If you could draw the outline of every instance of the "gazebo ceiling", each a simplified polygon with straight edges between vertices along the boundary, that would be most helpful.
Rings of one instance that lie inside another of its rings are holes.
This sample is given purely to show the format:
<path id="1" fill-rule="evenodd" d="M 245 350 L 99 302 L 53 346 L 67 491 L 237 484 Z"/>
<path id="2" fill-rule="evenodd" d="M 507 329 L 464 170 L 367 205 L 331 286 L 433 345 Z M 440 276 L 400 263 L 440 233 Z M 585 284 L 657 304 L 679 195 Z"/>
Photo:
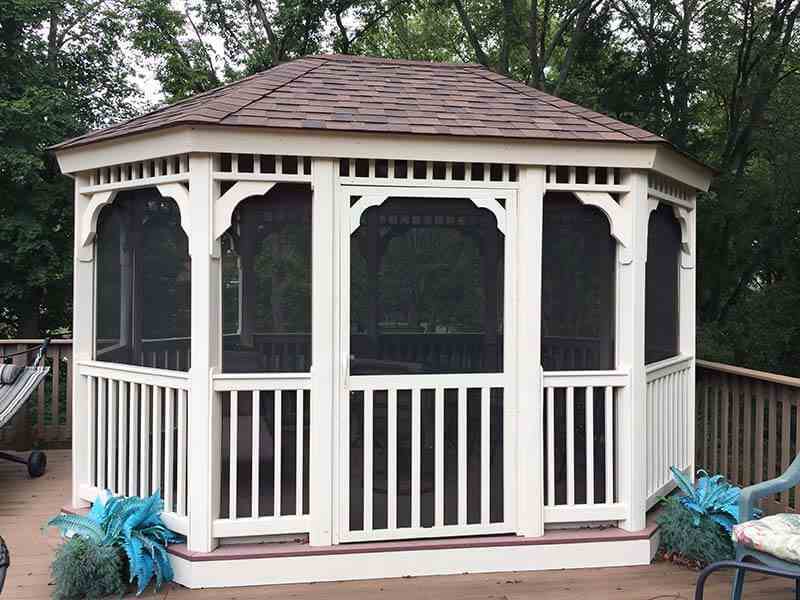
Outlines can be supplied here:
<path id="1" fill-rule="evenodd" d="M 256 127 L 289 129 L 459 136 L 567 141 L 653 143 L 669 144 L 664 138 L 524 85 L 476 64 L 435 63 L 341 55 L 318 55 L 301 58 L 111 127 L 68 140 L 53 148 L 60 150 L 171 127 L 190 125 Z"/>

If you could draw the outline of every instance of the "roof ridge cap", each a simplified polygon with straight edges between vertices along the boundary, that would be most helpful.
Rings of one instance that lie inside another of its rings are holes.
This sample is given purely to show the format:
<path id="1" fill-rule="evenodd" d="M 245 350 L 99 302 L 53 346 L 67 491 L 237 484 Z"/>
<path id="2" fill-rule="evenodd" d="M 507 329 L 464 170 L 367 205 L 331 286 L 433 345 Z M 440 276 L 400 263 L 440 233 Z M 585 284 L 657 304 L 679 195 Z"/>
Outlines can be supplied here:
<path id="1" fill-rule="evenodd" d="M 394 58 L 361 54 L 354 54 L 330 53 L 328 54 L 317 54 L 307 55 L 301 58 L 316 58 L 326 60 L 330 62 L 361 61 L 387 64 L 428 66 L 438 68 L 485 68 L 478 63 L 468 62 L 442 61 L 438 61 L 419 59 L 410 59 Z"/>

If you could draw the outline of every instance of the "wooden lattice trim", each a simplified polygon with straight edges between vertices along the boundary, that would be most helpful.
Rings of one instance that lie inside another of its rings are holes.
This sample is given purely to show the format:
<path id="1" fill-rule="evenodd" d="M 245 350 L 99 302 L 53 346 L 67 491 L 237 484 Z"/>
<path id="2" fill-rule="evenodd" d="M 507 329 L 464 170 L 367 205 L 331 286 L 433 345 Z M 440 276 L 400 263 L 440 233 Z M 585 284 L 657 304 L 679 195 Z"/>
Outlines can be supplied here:
<path id="1" fill-rule="evenodd" d="M 214 179 L 229 180 L 260 179 L 264 176 L 290 180 L 310 181 L 312 172 L 312 158 L 303 156 L 222 153 L 214 155 Z"/>
<path id="2" fill-rule="evenodd" d="M 342 182 L 362 185 L 369 181 L 373 181 L 381 185 L 389 184 L 410 185 L 425 183 L 464 185 L 477 182 L 490 185 L 502 185 L 515 184 L 518 180 L 518 169 L 516 165 L 504 163 L 490 163 L 478 162 L 472 163 L 439 161 L 339 158 L 339 177 Z"/>
<path id="3" fill-rule="evenodd" d="M 546 190 L 623 192 L 628 191 L 629 187 L 623 183 L 624 173 L 622 169 L 609 167 L 567 166 L 547 166 L 545 184 Z"/>
<path id="4" fill-rule="evenodd" d="M 648 173 L 648 195 L 654 198 L 683 206 L 689 206 L 693 205 L 694 199 L 694 193 L 693 189 L 670 178 L 656 173 Z"/>
<path id="5" fill-rule="evenodd" d="M 88 174 L 89 182 L 88 191 L 98 191 L 102 189 L 121 188 L 133 186 L 138 186 L 151 180 L 159 180 L 181 176 L 176 179 L 188 178 L 189 162 L 187 154 L 180 154 L 146 160 L 123 163 L 91 170 Z"/>

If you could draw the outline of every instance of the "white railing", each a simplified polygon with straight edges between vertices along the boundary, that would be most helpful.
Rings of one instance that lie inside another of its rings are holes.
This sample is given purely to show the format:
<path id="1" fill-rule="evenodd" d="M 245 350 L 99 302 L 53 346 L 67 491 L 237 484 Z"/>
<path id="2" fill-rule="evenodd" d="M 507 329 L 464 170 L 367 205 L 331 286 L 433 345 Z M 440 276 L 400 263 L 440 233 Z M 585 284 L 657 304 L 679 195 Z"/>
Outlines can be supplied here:
<path id="1" fill-rule="evenodd" d="M 187 375 L 183 373 L 117 364 L 86 361 L 76 363 L 84 392 L 79 398 L 87 403 L 86 420 L 88 445 L 87 455 L 78 459 L 87 461 L 88 481 L 81 482 L 80 496 L 88 501 L 94 501 L 100 491 L 108 488 L 113 494 L 146 496 L 159 491 L 164 501 L 164 521 L 171 529 L 186 534 L 188 529 L 187 465 L 187 433 L 189 398 L 189 385 Z"/>
<path id="2" fill-rule="evenodd" d="M 303 533 L 309 531 L 308 473 L 311 378 L 306 372 L 297 374 L 217 375 L 214 379 L 214 392 L 221 408 L 222 420 L 221 444 L 220 515 L 213 521 L 212 535 L 219 538 Z"/>
<path id="3" fill-rule="evenodd" d="M 353 376 L 349 380 L 349 398 L 340 414 L 340 463 L 344 466 L 339 493 L 340 541 L 346 542 L 513 532 L 513 495 L 514 485 L 512 409 L 507 405 L 511 400 L 504 395 L 506 376 L 502 374 Z"/>
<path id="4" fill-rule="evenodd" d="M 618 501 L 617 443 L 619 428 L 619 391 L 630 384 L 627 372 L 611 371 L 545 372 L 543 379 L 545 410 L 545 504 L 544 515 L 546 523 L 563 523 L 593 521 L 619 520 L 627 517 L 627 507 Z"/>
<path id="5" fill-rule="evenodd" d="M 686 473 L 692 466 L 692 429 L 694 422 L 692 395 L 692 357 L 677 356 L 647 366 L 646 370 L 647 482 L 647 507 L 651 507 L 674 486 L 669 468 L 674 465 Z"/>

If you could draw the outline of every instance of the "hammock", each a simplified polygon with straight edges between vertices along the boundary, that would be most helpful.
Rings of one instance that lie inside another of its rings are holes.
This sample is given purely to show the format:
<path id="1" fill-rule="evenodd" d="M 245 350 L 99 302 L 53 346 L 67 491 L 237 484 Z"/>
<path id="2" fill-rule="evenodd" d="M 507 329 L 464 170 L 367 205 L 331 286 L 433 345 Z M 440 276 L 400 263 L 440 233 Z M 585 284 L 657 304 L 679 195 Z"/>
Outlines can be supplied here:
<path id="1" fill-rule="evenodd" d="M 50 340 L 46 338 L 40 347 L 32 365 L 28 367 L 10 364 L 0 364 L 0 428 L 5 427 L 23 407 L 50 371 L 49 367 L 43 365 L 43 360 Z M 46 456 L 41 451 L 33 451 L 26 460 L 4 452 L 0 452 L 0 459 L 27 465 L 30 476 L 35 477 L 41 476 L 44 472 L 46 467 Z M 0 357 L 0 361 L 21 354 L 31 352 L 34 348 L 28 350 Z"/>

